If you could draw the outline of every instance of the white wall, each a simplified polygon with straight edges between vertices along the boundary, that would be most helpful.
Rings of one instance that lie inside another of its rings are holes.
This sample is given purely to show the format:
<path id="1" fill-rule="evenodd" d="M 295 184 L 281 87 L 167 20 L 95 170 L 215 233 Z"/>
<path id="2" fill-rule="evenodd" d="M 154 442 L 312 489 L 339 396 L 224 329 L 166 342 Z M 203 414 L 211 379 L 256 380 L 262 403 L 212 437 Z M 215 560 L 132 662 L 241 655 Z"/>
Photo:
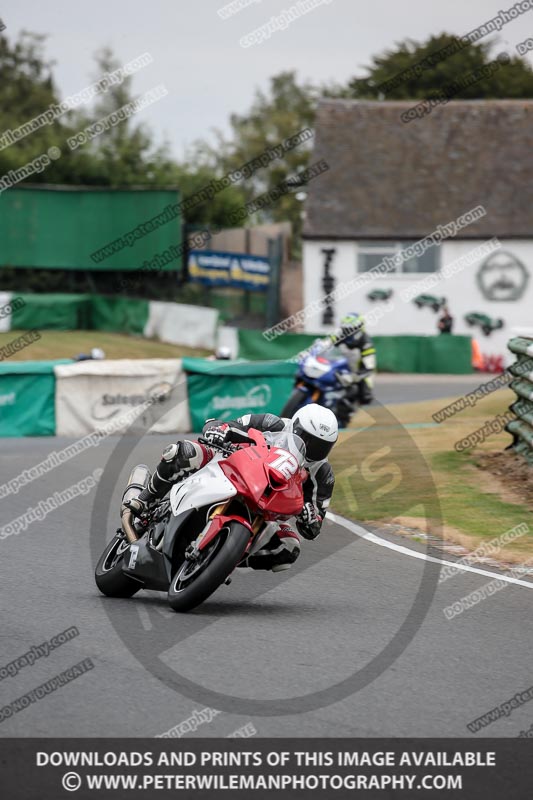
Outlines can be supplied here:
<path id="1" fill-rule="evenodd" d="M 531 327 L 533 323 L 533 240 L 500 240 L 502 250 L 514 255 L 523 263 L 530 276 L 523 296 L 517 301 L 492 301 L 485 298 L 476 280 L 479 267 L 486 257 L 482 257 L 451 277 L 442 277 L 437 284 L 425 293 L 446 297 L 450 311 L 455 320 L 454 333 L 474 335 L 479 342 L 483 355 L 507 357 L 506 344 L 515 327 Z M 414 334 L 430 335 L 436 333 L 438 315 L 430 308 L 419 309 L 411 302 L 406 302 L 400 298 L 401 291 L 426 278 L 431 273 L 409 274 L 390 273 L 373 279 L 346 297 L 335 301 L 334 308 L 336 324 L 347 313 L 353 310 L 363 313 L 375 312 L 381 307 L 384 316 L 367 326 L 370 333 L 376 335 Z M 324 295 L 322 284 L 324 261 L 323 248 L 337 248 L 329 271 L 335 277 L 335 288 L 357 277 L 357 256 L 358 246 L 355 241 L 305 241 L 303 254 L 304 296 L 305 306 Z M 460 241 L 445 241 L 441 247 L 441 269 L 483 244 L 483 240 L 464 240 Z M 479 312 L 504 320 L 504 327 L 485 336 L 479 327 L 469 327 L 464 320 L 464 315 L 470 312 Z M 367 295 L 373 288 L 392 289 L 393 295 L 389 305 L 368 300 Z M 321 324 L 322 314 L 316 313 L 306 318 L 305 330 L 309 332 L 331 331 L 331 326 L 326 327 Z"/>

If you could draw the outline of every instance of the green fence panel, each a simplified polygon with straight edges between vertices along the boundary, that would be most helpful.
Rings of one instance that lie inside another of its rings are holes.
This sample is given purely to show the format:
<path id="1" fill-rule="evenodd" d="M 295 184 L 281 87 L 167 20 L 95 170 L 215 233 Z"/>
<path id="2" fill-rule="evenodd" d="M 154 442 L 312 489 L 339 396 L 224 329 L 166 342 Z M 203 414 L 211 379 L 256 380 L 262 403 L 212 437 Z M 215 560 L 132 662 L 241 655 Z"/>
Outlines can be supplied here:
<path id="1" fill-rule="evenodd" d="M 372 336 L 376 347 L 378 371 L 408 373 L 439 373 L 468 374 L 472 372 L 471 355 L 471 338 L 467 336 L 406 336 Z M 238 330 L 239 356 L 247 359 L 256 360 L 271 358 L 289 359 L 310 347 L 320 334 L 297 334 L 285 333 L 269 342 L 263 335 L 261 330 Z"/>
<path id="2" fill-rule="evenodd" d="M 180 194 L 175 190 L 78 188 L 80 187 L 15 187 L 0 194 L 0 266 L 56 269 L 113 270 L 136 270 L 146 261 L 163 270 L 176 270 L 182 267 L 181 242 L 181 216 L 178 206 Z M 97 256 L 101 260 L 95 260 L 90 256 L 123 236 L 124 246 Z M 144 224 L 148 225 L 143 231 L 138 227 Z M 157 216 L 159 221 L 150 223 Z"/>
<path id="3" fill-rule="evenodd" d="M 294 377 L 297 369 L 297 364 L 293 362 L 277 361 L 220 361 L 189 357 L 184 357 L 182 361 L 183 368 L 185 372 L 196 374 L 206 374 L 215 377 L 259 377 L 263 376 L 272 377 Z"/>
<path id="4" fill-rule="evenodd" d="M 319 335 L 285 333 L 270 341 L 263 336 L 262 331 L 238 329 L 239 347 L 239 356 L 246 359 L 254 360 L 277 359 L 288 359 L 293 357 L 310 346 Z"/>
<path id="5" fill-rule="evenodd" d="M 419 337 L 409 336 L 377 336 L 373 338 L 376 349 L 376 359 L 378 372 L 409 373 L 414 373 L 418 371 L 417 367 L 418 363 Z"/>
<path id="6" fill-rule="evenodd" d="M 142 335 L 149 315 L 149 301 L 116 297 L 107 297 L 95 295 L 91 297 L 91 316 L 90 325 L 91 329 L 100 330 L 109 332 L 130 333 Z"/>
<path id="7" fill-rule="evenodd" d="M 439 374 L 469 374 L 473 373 L 472 360 L 472 352 L 471 335 L 438 335 L 434 336 L 420 337 L 418 361 L 416 371 L 420 373 Z"/>
<path id="8" fill-rule="evenodd" d="M 268 412 L 279 414 L 292 389 L 297 365 L 286 362 L 221 363 L 191 358 L 184 358 L 182 363 L 187 375 L 187 386 L 193 430 L 200 431 L 207 418 L 232 419 L 247 413 L 261 413 Z"/>
<path id="9" fill-rule="evenodd" d="M 56 364 L 71 363 L 67 358 L 62 360 L 35 362 L 17 362 L 0 364 L 0 437 L 37 436 L 55 435 L 55 378 L 53 369 Z"/>
<path id="10" fill-rule="evenodd" d="M 89 319 L 91 299 L 89 295 L 69 294 L 28 294 L 24 293 L 19 295 L 24 301 L 24 306 L 13 312 L 11 326 L 13 330 L 21 330 L 34 329 L 77 330 L 87 328 Z"/>

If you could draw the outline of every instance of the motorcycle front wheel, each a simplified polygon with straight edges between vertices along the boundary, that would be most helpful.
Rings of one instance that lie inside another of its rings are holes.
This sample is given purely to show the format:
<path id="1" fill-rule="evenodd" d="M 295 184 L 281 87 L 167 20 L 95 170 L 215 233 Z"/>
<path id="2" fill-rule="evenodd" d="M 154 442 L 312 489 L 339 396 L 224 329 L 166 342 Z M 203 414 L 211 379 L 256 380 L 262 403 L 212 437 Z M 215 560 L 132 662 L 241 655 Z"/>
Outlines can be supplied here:
<path id="1" fill-rule="evenodd" d="M 110 597 L 129 598 L 142 588 L 139 582 L 124 574 L 122 570 L 124 556 L 129 552 L 129 544 L 125 536 L 117 534 L 107 546 L 99 560 L 95 570 L 95 577 L 96 585 L 103 594 Z"/>
<path id="2" fill-rule="evenodd" d="M 243 556 L 250 538 L 250 531 L 243 525 L 237 522 L 231 522 L 227 528 L 223 529 L 207 547 L 202 551 L 198 560 L 194 561 L 187 560 L 183 562 L 172 579 L 168 593 L 168 600 L 172 609 L 178 612 L 188 611 L 196 607 L 209 597 L 229 576 Z"/>

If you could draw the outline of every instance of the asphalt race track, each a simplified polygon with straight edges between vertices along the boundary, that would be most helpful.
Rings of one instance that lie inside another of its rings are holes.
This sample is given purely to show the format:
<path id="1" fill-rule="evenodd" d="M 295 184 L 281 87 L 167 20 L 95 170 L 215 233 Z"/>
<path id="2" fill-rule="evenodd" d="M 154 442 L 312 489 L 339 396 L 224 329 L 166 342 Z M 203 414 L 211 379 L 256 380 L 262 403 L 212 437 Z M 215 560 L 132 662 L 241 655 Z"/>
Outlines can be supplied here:
<path id="1" fill-rule="evenodd" d="M 224 586 L 196 612 L 181 616 L 168 611 L 165 594 L 141 593 L 129 600 L 103 599 L 93 582 L 94 553 L 111 535 L 118 524 L 119 497 L 129 468 L 139 460 L 154 464 L 169 437 L 151 435 L 137 444 L 115 487 L 107 531 L 90 532 L 96 490 L 70 501 L 18 534 L 0 541 L 3 625 L 0 643 L 1 708 L 80 661 L 90 658 L 95 668 L 0 722 L 0 736 L 155 736 L 176 727 L 207 706 L 221 710 L 212 720 L 198 723 L 199 714 L 187 735 L 226 737 L 251 722 L 259 736 L 404 737 L 517 736 L 533 724 L 533 704 L 526 703 L 472 735 L 466 724 L 532 685 L 530 663 L 532 583 L 510 584 L 451 621 L 445 618 L 443 609 L 491 580 L 491 576 L 465 571 L 437 586 L 439 564 L 409 555 L 424 552 L 424 546 L 381 535 L 380 543 L 363 538 L 355 531 L 329 521 L 318 541 L 306 543 L 296 568 L 278 575 L 240 571 L 230 586 Z M 118 440 L 113 436 L 2 500 L 2 525 L 106 464 Z M 1 484 L 69 444 L 67 439 L 2 439 Z M 29 650 L 74 625 L 80 635 L 10 676 L 1 668 Z M 403 399 L 401 381 L 387 391 Z M 399 544 L 410 549 L 406 554 L 393 548 Z"/>

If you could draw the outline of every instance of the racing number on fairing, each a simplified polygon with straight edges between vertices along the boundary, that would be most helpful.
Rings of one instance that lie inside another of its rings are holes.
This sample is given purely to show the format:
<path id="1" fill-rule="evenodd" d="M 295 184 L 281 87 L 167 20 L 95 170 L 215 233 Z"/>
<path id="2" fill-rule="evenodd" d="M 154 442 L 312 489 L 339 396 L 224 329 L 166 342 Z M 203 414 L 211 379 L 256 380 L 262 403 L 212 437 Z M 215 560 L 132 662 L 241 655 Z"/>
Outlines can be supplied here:
<path id="1" fill-rule="evenodd" d="M 277 449 L 272 452 L 279 456 L 275 460 L 270 462 L 270 466 L 278 471 L 287 479 L 289 479 L 298 472 L 298 463 L 295 457 L 286 451 Z"/>

